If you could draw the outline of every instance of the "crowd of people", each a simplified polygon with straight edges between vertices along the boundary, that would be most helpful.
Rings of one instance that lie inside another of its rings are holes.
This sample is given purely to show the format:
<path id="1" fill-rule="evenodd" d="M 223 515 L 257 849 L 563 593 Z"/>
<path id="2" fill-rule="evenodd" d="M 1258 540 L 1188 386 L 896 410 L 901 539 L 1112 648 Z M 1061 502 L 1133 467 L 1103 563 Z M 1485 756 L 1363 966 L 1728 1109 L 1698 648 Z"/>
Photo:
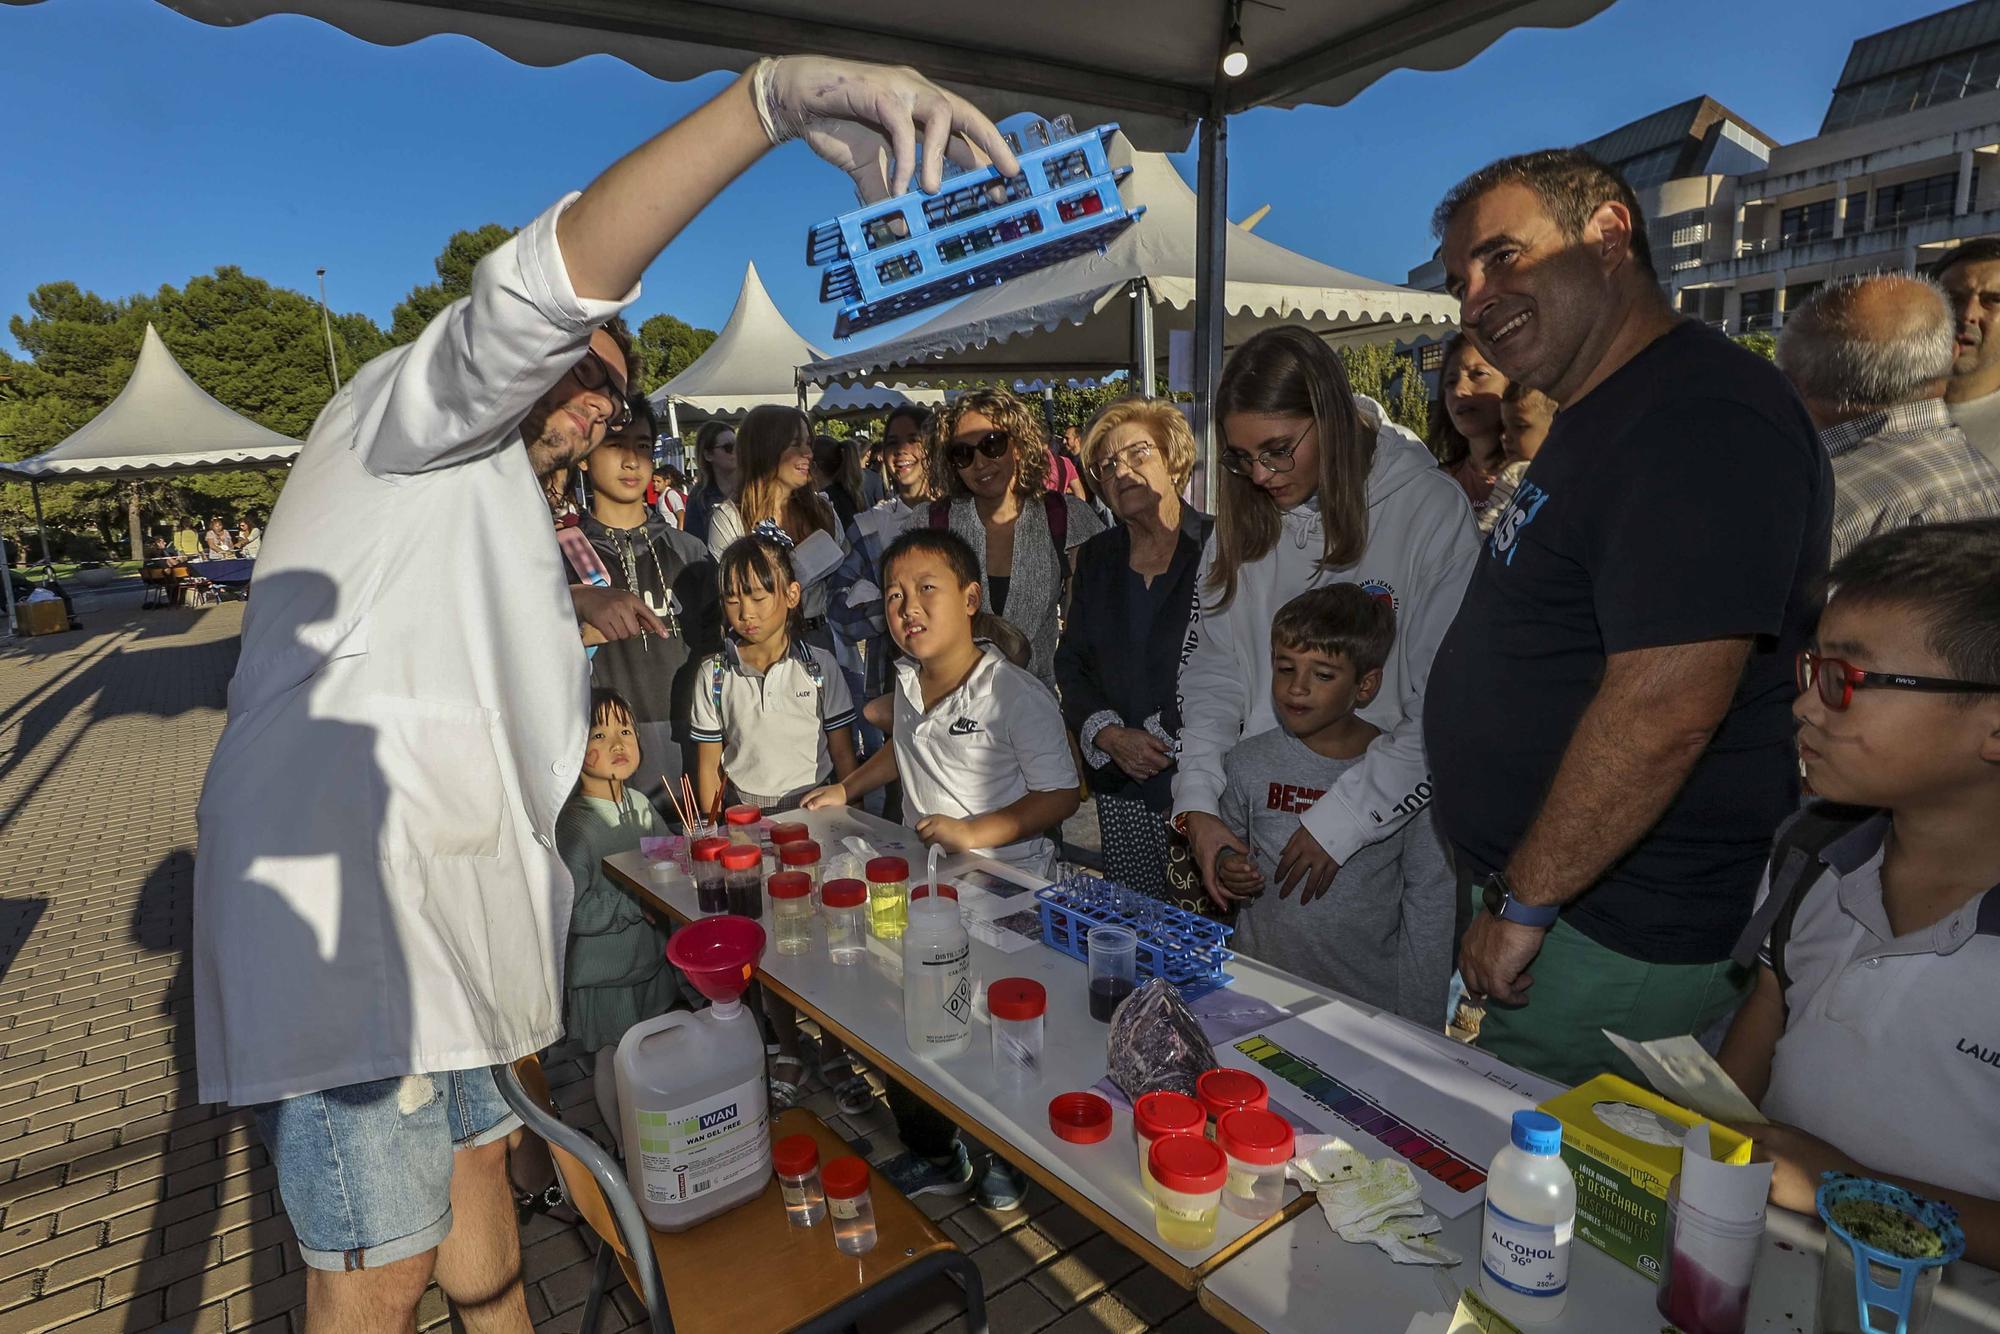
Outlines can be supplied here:
<path id="1" fill-rule="evenodd" d="M 515 1127 L 484 1068 L 571 1037 L 595 1054 L 600 1099 L 623 1028 L 680 999 L 660 955 L 666 927 L 601 874 L 601 858 L 663 828 L 656 785 L 691 775 L 698 802 L 817 808 L 867 802 L 948 852 L 979 850 L 1046 877 L 1087 789 L 1112 877 L 1234 923 L 1238 950 L 1433 1030 L 1479 1009 L 1478 1043 L 1561 1082 L 1632 1068 L 1604 1037 L 1701 1036 L 1777 1124 L 1751 1129 L 1781 1205 L 1804 1209 L 1825 1168 L 1896 1178 L 1959 1207 L 1977 1260 L 2000 1261 L 2000 1173 L 1992 1156 L 2000 1034 L 1982 990 L 2000 942 L 2000 560 L 2000 397 L 2000 248 L 1962 247 L 1931 277 L 1873 276 L 1833 283 L 1786 327 L 1775 365 L 1669 308 L 1630 187 L 1580 151 L 1496 161 L 1451 190 L 1434 219 L 1463 330 L 1447 346 L 1440 411 L 1427 443 L 1350 388 L 1337 355 L 1304 327 L 1268 328 L 1231 352 L 1214 403 L 1221 467 L 1204 514 L 1187 500 L 1197 445 L 1180 408 L 1136 396 L 1108 406 L 1057 450 L 1036 407 L 991 386 L 889 416 L 874 469 L 779 407 L 701 428 L 685 505 L 658 503 L 651 422 L 619 312 L 651 259 L 718 189 L 771 144 L 796 136 L 864 178 L 881 163 L 826 127 L 839 121 L 945 124 L 1006 164 L 1007 148 L 978 113 L 909 72 L 799 58 L 768 62 L 496 250 L 423 337 L 365 367 L 317 424 L 273 520 L 202 815 L 195 953 L 201 1096 L 254 1106 L 308 1265 L 313 1318 L 402 1321 L 433 1272 L 471 1328 L 525 1328 L 503 1144 Z M 892 1082 L 908 1192 L 976 1190 L 992 1208 L 1020 1202 L 1020 1178 Z M 789 1011 L 764 1007 L 785 1056 L 804 1063 Z"/>

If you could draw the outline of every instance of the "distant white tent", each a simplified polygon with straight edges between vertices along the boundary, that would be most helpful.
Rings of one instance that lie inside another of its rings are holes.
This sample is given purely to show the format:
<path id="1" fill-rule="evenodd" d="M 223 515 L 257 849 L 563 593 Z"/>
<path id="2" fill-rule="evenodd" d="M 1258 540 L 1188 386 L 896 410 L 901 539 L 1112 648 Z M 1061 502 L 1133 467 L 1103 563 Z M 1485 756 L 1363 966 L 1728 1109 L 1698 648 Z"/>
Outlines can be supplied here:
<path id="1" fill-rule="evenodd" d="M 1121 188 L 1128 204 L 1146 208 L 1139 221 L 1115 238 L 1102 254 L 1089 252 L 968 296 L 915 329 L 879 344 L 813 361 L 802 373 L 813 384 L 868 379 L 893 369 L 896 380 L 922 385 L 970 378 L 1031 379 L 1095 378 L 1165 357 L 1171 331 L 1194 328 L 1197 198 L 1163 154 L 1131 152 L 1133 172 Z M 1305 323 L 1334 344 L 1406 338 L 1417 325 L 1441 328 L 1455 323 L 1458 304 L 1447 296 L 1357 276 L 1292 251 L 1236 225 L 1228 226 L 1224 344 L 1232 347 L 1262 328 L 1284 323 Z M 1147 321 L 1133 305 L 1143 297 Z"/>
<path id="2" fill-rule="evenodd" d="M 261 467 L 289 463 L 297 456 L 302 443 L 265 428 L 224 406 L 196 385 L 176 361 L 149 322 L 132 375 L 117 397 L 91 420 L 59 444 L 29 459 L 0 465 L 0 471 L 31 481 L 127 478 L 220 469 Z"/>
<path id="3" fill-rule="evenodd" d="M 657 410 L 677 421 L 672 409 L 685 406 L 706 417 L 735 417 L 761 405 L 801 406 L 796 368 L 823 355 L 792 327 L 772 301 L 753 264 L 748 264 L 738 299 L 719 337 L 702 355 L 648 397 Z M 935 405 L 943 396 L 935 391 L 908 391 L 881 385 L 856 384 L 829 394 L 809 389 L 803 407 L 818 416 L 871 415 L 911 401 Z"/>

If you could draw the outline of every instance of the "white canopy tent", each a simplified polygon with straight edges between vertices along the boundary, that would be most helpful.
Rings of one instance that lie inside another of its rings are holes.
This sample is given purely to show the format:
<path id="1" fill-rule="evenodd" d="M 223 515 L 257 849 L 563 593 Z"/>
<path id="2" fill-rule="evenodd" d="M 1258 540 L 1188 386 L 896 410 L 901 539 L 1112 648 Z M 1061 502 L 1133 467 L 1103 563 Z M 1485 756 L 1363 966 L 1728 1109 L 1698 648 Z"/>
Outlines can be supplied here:
<path id="1" fill-rule="evenodd" d="M 802 378 L 814 384 L 869 376 L 894 367 L 897 380 L 920 384 L 967 378 L 1098 377 L 1114 370 L 1154 366 L 1165 353 L 1166 331 L 1193 330 L 1196 292 L 1198 201 L 1164 154 L 1131 153 L 1132 175 L 1120 186 L 1128 205 L 1146 209 L 1140 221 L 1114 238 L 1103 253 L 1087 253 L 966 297 L 918 328 L 883 342 L 813 362 L 802 369 Z M 1335 344 L 1405 337 L 1415 327 L 1453 325 L 1458 304 L 1449 297 L 1352 275 L 1231 225 L 1227 230 L 1224 344 L 1232 347 L 1260 329 L 1281 323 L 1304 322 Z"/>

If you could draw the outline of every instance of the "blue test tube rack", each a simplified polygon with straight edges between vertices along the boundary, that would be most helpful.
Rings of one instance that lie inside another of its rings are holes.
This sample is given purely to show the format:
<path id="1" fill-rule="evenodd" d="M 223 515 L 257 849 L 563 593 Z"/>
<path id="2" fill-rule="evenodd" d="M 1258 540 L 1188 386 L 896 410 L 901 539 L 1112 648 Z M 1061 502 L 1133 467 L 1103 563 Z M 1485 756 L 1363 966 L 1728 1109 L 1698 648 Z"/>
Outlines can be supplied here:
<path id="1" fill-rule="evenodd" d="M 1118 125 L 1110 123 L 1079 133 L 1066 115 L 1050 123 L 1035 117 L 1006 135 L 1020 162 L 1021 174 L 1005 178 L 991 165 L 950 174 L 935 196 L 916 190 L 811 227 L 807 244 L 808 265 L 822 268 L 820 301 L 842 303 L 835 326 L 836 339 L 1104 246 L 1144 212 L 1125 205 L 1117 185 L 1132 169 L 1110 165 L 1105 147 Z"/>
<path id="2" fill-rule="evenodd" d="M 1235 928 L 1094 875 L 1075 873 L 1036 892 L 1043 944 L 1088 963 L 1087 935 L 1091 927 L 1111 925 L 1129 927 L 1137 936 L 1136 973 L 1139 982 L 1162 976 L 1188 1000 L 1225 986 L 1232 980 L 1225 968 L 1235 955 L 1227 946 Z"/>

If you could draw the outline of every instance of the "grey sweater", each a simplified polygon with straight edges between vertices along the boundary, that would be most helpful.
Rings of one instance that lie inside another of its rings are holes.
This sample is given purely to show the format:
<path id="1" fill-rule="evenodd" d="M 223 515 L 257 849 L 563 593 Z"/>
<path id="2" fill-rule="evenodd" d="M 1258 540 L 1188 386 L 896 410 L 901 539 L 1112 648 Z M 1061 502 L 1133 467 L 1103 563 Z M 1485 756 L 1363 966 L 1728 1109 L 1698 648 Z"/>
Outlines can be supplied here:
<path id="1" fill-rule="evenodd" d="M 1242 740 L 1225 755 L 1220 817 L 1234 831 L 1246 835 L 1265 878 L 1266 891 L 1242 906 L 1232 946 L 1239 952 L 1432 1029 L 1442 1028 L 1454 953 L 1455 881 L 1428 808 L 1389 837 L 1361 848 L 1342 867 L 1325 895 L 1301 907 L 1297 890 L 1280 899 L 1275 875 L 1286 844 L 1301 825 L 1300 815 L 1361 758 L 1332 759 L 1319 755 L 1281 727 Z"/>

